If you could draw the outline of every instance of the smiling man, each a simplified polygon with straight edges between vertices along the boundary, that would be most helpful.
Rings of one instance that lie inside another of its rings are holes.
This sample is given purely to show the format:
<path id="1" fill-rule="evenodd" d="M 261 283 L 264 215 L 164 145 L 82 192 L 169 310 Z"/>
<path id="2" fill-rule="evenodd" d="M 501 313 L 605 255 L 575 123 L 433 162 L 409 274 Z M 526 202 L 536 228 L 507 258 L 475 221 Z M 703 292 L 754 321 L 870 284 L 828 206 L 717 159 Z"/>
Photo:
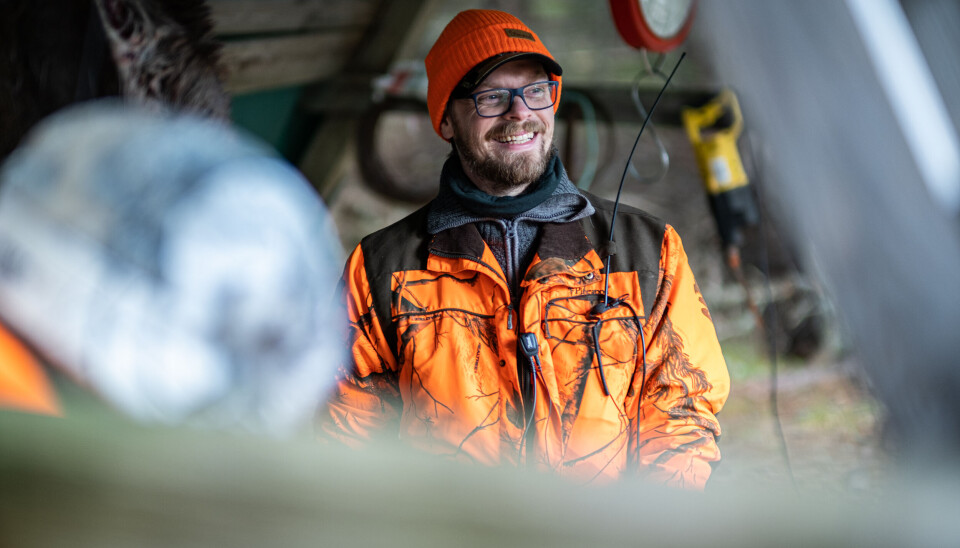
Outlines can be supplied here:
<path id="1" fill-rule="evenodd" d="M 397 223 L 365 238 L 349 258 L 344 275 L 353 360 L 342 369 L 337 387 L 321 416 L 323 434 L 355 447 L 373 439 L 395 440 L 430 453 L 481 464 L 522 466 L 550 470 L 582 482 L 604 482 L 632 473 L 673 486 L 702 489 L 720 455 L 717 445 L 720 429 L 716 416 L 727 396 L 730 382 L 712 322 L 691 272 L 678 235 L 669 225 L 641 211 L 623 206 L 613 215 L 613 203 L 579 191 L 568 178 L 553 142 L 555 114 L 562 88 L 562 69 L 537 36 L 517 18 L 500 11 L 472 10 L 459 13 L 442 32 L 426 59 L 430 116 L 438 134 L 453 145 L 440 176 L 440 193 L 430 204 Z M 618 246 L 606 241 L 615 217 Z"/>
<path id="2" fill-rule="evenodd" d="M 517 59 L 496 66 L 483 81 L 483 91 L 471 93 L 461 86 L 453 98 L 473 100 L 457 100 L 448 106 L 448 115 L 441 120 L 440 128 L 443 138 L 453 143 L 468 177 L 479 189 L 492 196 L 515 196 L 520 194 L 530 185 L 538 180 L 555 154 L 553 143 L 554 106 L 558 95 L 559 83 L 550 80 L 541 63 L 533 60 Z"/>

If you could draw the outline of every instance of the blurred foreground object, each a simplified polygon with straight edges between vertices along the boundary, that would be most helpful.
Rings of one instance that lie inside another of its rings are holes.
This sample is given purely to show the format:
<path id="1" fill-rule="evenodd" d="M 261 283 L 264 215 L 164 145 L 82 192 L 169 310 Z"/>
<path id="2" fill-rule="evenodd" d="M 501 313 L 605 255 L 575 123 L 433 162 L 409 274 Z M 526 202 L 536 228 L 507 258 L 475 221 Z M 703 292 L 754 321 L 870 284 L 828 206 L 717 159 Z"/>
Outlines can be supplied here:
<path id="1" fill-rule="evenodd" d="M 0 317 L 48 360 L 134 418 L 148 421 L 181 422 L 282 433 L 304 425 L 327 387 L 341 353 L 341 316 L 331 302 L 343 254 L 324 206 L 301 175 L 262 144 L 214 122 L 188 117 L 163 117 L 110 103 L 76 107 L 47 119 L 10 158 L 0 174 Z"/>
<path id="2" fill-rule="evenodd" d="M 960 124 L 960 87 L 954 54 L 960 47 L 960 4 L 949 1 L 866 1 L 777 3 L 754 0 L 700 3 L 704 47 L 716 68 L 738 92 L 748 124 L 756 128 L 767 188 L 764 196 L 798 245 L 807 266 L 821 275 L 857 345 L 862 362 L 888 412 L 893 437 L 911 469 L 929 474 L 944 467 L 957 471 L 956 453 L 960 446 L 960 339 L 956 336 L 960 320 L 960 227 L 957 216 L 960 201 L 960 149 L 957 145 L 957 129 Z"/>
<path id="3" fill-rule="evenodd" d="M 435 547 L 548 546 L 552 547 L 699 546 L 740 548 L 782 546 L 859 547 L 960 546 L 960 526 L 955 518 L 960 484 L 956 475 L 942 476 L 933 485 L 891 483 L 890 496 L 867 500 L 830 496 L 799 497 L 780 489 L 739 484 L 729 489 L 694 493 L 650 485 L 634 477 L 606 487 L 572 485 L 567 479 L 506 468 L 491 468 L 424 458 L 422 453 L 395 445 L 376 446 L 370 451 L 352 451 L 307 440 L 274 440 L 173 429 L 150 429 L 78 419 L 57 420 L 0 412 L 0 431 L 9 443 L 0 443 L 0 545 L 20 548 L 66 546 L 73 548 L 124 546 L 143 548 L 211 546 L 247 547 L 388 546 Z M 677 523 L 678 518 L 692 518 L 694 524 Z"/>

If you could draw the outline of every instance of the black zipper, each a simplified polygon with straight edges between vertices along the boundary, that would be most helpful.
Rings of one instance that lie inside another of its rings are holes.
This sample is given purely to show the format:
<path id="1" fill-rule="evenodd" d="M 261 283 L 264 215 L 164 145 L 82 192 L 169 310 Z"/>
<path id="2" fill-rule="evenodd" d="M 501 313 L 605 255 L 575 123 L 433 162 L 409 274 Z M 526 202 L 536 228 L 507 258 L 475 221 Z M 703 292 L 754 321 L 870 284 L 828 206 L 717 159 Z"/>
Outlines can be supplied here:
<path id="1" fill-rule="evenodd" d="M 521 399 L 521 420 L 526 424 L 528 407 L 535 412 L 533 408 L 534 388 L 532 383 L 536 381 L 535 375 L 524 366 L 519 346 L 521 340 L 517 337 L 517 346 L 514 351 Z M 499 277 L 508 286 L 507 293 L 508 298 L 507 309 L 508 313 L 507 322 L 507 329 L 515 331 L 513 318 L 514 314 L 514 308 L 508 280 L 489 265 L 473 255 L 462 253 L 440 252 L 436 250 L 430 250 L 430 253 L 439 257 L 450 258 L 461 258 L 470 260 L 484 266 Z M 527 440 L 532 442 L 535 435 L 531 432 L 525 432 Z M 519 446 L 521 453 L 527 441 L 521 438 Z M 528 446 L 527 454 L 529 457 L 530 451 Z M 530 430 L 535 431 L 535 427 Z"/>

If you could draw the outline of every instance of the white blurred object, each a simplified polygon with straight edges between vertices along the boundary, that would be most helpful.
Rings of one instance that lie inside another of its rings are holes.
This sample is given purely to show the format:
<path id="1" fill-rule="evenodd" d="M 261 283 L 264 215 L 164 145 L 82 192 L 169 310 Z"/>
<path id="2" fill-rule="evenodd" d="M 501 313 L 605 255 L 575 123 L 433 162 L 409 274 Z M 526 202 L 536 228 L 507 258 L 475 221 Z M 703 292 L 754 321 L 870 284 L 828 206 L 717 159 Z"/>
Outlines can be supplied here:
<path id="1" fill-rule="evenodd" d="M 109 103 L 75 108 L 46 120 L 4 166 L 0 191 L 0 316 L 46 357 L 136 419 L 288 434 L 305 425 L 330 385 L 342 355 L 342 310 L 333 299 L 343 255 L 327 210 L 302 176 L 264 145 L 221 124 L 193 118 L 154 115 Z"/>
<path id="2" fill-rule="evenodd" d="M 954 215 L 960 212 L 960 143 L 936 84 L 899 2 L 892 0 L 847 0 L 853 20 L 863 38 L 865 46 L 887 97 L 926 186 L 937 203 L 947 212 Z"/>

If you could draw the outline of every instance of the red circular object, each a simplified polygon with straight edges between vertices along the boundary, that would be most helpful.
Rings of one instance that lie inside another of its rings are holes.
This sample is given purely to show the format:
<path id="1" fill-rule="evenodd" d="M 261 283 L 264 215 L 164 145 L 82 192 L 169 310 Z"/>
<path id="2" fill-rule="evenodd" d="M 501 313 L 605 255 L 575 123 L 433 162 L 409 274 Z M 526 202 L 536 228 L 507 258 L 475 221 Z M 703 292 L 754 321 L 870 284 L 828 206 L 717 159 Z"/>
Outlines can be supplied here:
<path id="1" fill-rule="evenodd" d="M 680 29 L 672 35 L 667 37 L 660 36 L 653 31 L 640 8 L 640 0 L 609 0 L 614 22 L 622 38 L 630 45 L 639 49 L 645 49 L 663 54 L 673 49 L 683 42 L 690 31 L 696 7 L 696 0 L 691 1 L 691 6 Z"/>

